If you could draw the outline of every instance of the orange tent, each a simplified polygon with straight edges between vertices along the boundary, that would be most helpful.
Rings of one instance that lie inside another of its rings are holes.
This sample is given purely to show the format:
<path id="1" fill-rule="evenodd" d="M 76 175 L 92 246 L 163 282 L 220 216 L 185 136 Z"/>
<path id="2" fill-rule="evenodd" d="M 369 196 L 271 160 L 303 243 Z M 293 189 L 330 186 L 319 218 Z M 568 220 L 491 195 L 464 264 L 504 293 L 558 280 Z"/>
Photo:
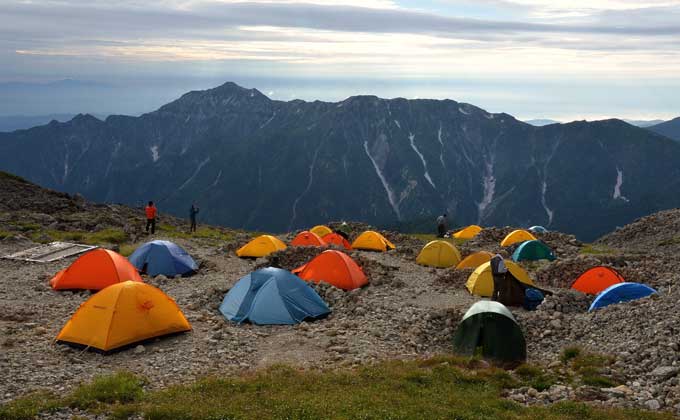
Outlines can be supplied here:
<path id="1" fill-rule="evenodd" d="M 362 287 L 368 283 L 367 278 L 363 271 L 352 258 L 342 252 L 334 250 L 326 250 L 306 264 L 292 271 L 295 274 L 304 280 L 308 281 L 319 282 L 324 281 L 336 287 L 346 290 L 351 290 Z"/>
<path id="2" fill-rule="evenodd" d="M 292 246 L 305 246 L 326 247 L 327 243 L 317 234 L 309 231 L 303 231 L 296 236 L 291 243 Z"/>
<path id="3" fill-rule="evenodd" d="M 525 230 L 519 229 L 521 230 L 515 230 L 510 233 L 502 240 L 501 245 L 502 247 L 506 247 L 512 245 L 516 243 L 521 242 L 538 239 L 529 232 Z"/>
<path id="4" fill-rule="evenodd" d="M 91 251 L 81 256 L 67 268 L 57 273 L 50 281 L 51 287 L 56 290 L 73 289 L 79 289 L 100 290 L 111 285 L 129 280 L 142 283 L 142 279 L 138 273 L 136 268 L 124 257 L 117 253 L 109 250 L 99 248 Z"/>
<path id="5" fill-rule="evenodd" d="M 493 256 L 490 252 L 484 251 L 480 251 L 469 255 L 462 260 L 456 267 L 457 269 L 468 268 L 476 268 L 485 263 L 490 261 Z"/>
<path id="6" fill-rule="evenodd" d="M 322 237 L 322 238 L 326 243 L 343 247 L 347 250 L 351 250 L 352 248 L 350 243 L 344 237 L 337 233 L 332 232 Z"/>
<path id="7" fill-rule="evenodd" d="M 615 284 L 625 282 L 623 276 L 614 269 L 609 267 L 599 266 L 587 270 L 583 273 L 572 283 L 571 288 L 589 294 L 597 294 L 602 291 Z"/>
<path id="8" fill-rule="evenodd" d="M 190 325 L 175 302 L 159 289 L 144 283 L 127 281 L 110 286 L 97 293 L 84 302 L 62 329 L 56 339 L 58 341 L 73 343 L 108 351 L 136 342 L 168 334 L 192 330 Z"/>

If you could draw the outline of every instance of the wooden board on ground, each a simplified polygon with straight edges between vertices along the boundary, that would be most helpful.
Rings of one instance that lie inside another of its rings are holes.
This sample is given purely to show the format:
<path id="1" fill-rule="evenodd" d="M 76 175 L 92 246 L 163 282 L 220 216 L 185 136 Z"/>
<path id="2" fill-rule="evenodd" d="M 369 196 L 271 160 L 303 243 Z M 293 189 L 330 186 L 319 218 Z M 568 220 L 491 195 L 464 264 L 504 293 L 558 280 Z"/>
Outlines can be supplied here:
<path id="1" fill-rule="evenodd" d="M 56 261 L 65 258 L 83 253 L 91 250 L 97 248 L 97 246 L 86 245 L 63 242 L 53 242 L 28 249 L 12 254 L 1 257 L 7 259 L 44 263 Z"/>

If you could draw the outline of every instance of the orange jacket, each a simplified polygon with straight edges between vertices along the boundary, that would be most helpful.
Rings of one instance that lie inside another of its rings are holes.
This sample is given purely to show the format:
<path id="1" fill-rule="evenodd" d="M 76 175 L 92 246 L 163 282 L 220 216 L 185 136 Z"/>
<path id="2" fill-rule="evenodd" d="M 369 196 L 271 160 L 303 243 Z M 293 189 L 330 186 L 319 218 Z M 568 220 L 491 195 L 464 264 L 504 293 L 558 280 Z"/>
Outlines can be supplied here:
<path id="1" fill-rule="evenodd" d="M 148 204 L 145 208 L 146 216 L 147 219 L 155 219 L 156 217 L 157 209 L 154 204 L 154 206 L 148 206 Z"/>

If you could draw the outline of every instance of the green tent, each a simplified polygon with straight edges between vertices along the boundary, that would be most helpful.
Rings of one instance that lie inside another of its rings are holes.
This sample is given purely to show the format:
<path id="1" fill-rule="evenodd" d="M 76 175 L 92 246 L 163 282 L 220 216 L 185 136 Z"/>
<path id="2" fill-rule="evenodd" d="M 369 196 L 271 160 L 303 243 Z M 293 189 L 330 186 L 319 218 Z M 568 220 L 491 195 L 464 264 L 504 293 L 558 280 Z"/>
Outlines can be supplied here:
<path id="1" fill-rule="evenodd" d="M 522 243 L 515 251 L 512 256 L 513 261 L 532 260 L 537 260 L 546 259 L 551 261 L 556 259 L 555 256 L 550 248 L 542 242 L 538 240 L 530 240 Z"/>
<path id="2" fill-rule="evenodd" d="M 516 363 L 526 360 L 526 344 L 522 331 L 511 312 L 501 303 L 493 301 L 480 301 L 473 304 L 465 314 L 454 335 L 453 340 L 454 352 L 464 356 L 473 356 L 478 348 L 481 347 L 481 353 L 484 358 L 506 363 Z"/>

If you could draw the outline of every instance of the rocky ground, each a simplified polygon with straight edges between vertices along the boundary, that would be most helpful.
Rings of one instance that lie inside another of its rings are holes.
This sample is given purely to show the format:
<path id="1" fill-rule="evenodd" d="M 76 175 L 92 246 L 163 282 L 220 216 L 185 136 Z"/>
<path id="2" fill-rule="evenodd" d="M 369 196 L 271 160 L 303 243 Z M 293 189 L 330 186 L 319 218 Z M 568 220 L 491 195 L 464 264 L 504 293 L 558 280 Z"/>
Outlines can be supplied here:
<path id="1" fill-rule="evenodd" d="M 314 286 L 333 311 L 328 318 L 295 326 L 272 326 L 236 325 L 225 320 L 217 309 L 224 295 L 240 277 L 257 268 L 273 264 L 289 270 L 305 263 L 320 251 L 312 248 L 291 248 L 258 260 L 238 259 L 233 251 L 248 240 L 248 234 L 233 232 L 230 243 L 200 238 L 169 238 L 186 248 L 199 262 L 202 269 L 194 276 L 183 278 L 144 278 L 175 299 L 193 326 L 192 332 L 149 341 L 125 350 L 106 355 L 53 343 L 55 335 L 83 301 L 90 296 L 89 292 L 53 292 L 48 285 L 49 278 L 75 259 L 39 264 L 0 259 L 0 398 L 3 402 L 37 389 L 64 391 L 99 374 L 125 369 L 147 377 L 152 388 L 186 382 L 208 375 L 226 375 L 282 362 L 305 368 L 334 369 L 394 358 L 417 358 L 451 351 L 451 337 L 462 315 L 478 298 L 470 295 L 464 286 L 470 271 L 428 268 L 414 264 L 415 256 L 424 241 L 394 232 L 383 232 L 399 249 L 386 253 L 351 251 L 351 255 L 364 269 L 371 283 L 360 290 L 345 292 L 324 284 Z M 507 397 L 523 403 L 547 403 L 564 399 L 592 400 L 596 403 L 670 410 L 680 414 L 680 313 L 678 309 L 680 275 L 676 271 L 675 255 L 658 247 L 650 254 L 642 254 L 639 247 L 626 249 L 625 228 L 600 243 L 608 251 L 596 254 L 583 254 L 582 244 L 571 236 L 553 232 L 540 237 L 556 251 L 557 261 L 523 264 L 539 286 L 555 291 L 534 313 L 512 308 L 525 333 L 530 363 L 555 371 L 567 369 L 558 359 L 564 348 L 574 346 L 613 358 L 604 373 L 620 386 L 605 388 L 570 382 L 559 382 L 542 392 L 532 388 L 513 390 Z M 611 306 L 592 313 L 586 312 L 592 298 L 567 289 L 580 272 L 600 263 L 614 267 L 630 281 L 644 282 L 656 288 L 660 295 L 631 303 Z M 44 209 L 21 210 L 21 215 L 37 223 L 44 218 L 42 228 L 88 228 L 68 213 L 87 215 L 91 205 L 66 195 L 60 207 L 48 212 L 55 221 L 42 216 Z M 139 234 L 139 215 L 132 209 L 98 206 L 98 216 L 112 226 L 128 226 L 136 245 L 149 239 Z M 498 243 L 512 228 L 485 229 L 480 236 L 459 246 L 464 256 L 477 250 L 500 251 Z M 0 239 L 0 256 L 36 245 L 19 232 Z M 7 205 L 1 209 L 0 230 L 6 230 L 17 212 Z M 369 226 L 352 223 L 354 236 Z M 640 226 L 631 233 L 633 238 L 646 228 Z M 293 238 L 294 232 L 281 238 Z"/>

